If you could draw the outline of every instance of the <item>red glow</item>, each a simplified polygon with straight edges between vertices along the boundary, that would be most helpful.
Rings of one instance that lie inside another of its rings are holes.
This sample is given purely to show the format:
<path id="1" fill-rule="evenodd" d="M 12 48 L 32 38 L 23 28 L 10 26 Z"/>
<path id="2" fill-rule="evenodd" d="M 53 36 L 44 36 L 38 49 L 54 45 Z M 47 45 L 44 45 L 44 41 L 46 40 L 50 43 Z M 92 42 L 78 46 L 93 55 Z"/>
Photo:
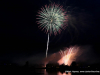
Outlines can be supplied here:
<path id="1" fill-rule="evenodd" d="M 77 53 L 78 49 L 74 48 L 76 47 L 73 47 L 69 48 L 68 50 L 68 47 L 65 51 L 61 51 L 61 53 L 60 51 L 62 58 L 58 61 L 59 65 L 64 64 L 70 66 L 73 60 L 74 61 L 75 61 L 75 57 Z"/>
<path id="2" fill-rule="evenodd" d="M 71 73 L 69 71 L 68 74 L 64 73 L 63 74 L 60 72 L 58 72 L 57 75 L 71 75 Z"/>

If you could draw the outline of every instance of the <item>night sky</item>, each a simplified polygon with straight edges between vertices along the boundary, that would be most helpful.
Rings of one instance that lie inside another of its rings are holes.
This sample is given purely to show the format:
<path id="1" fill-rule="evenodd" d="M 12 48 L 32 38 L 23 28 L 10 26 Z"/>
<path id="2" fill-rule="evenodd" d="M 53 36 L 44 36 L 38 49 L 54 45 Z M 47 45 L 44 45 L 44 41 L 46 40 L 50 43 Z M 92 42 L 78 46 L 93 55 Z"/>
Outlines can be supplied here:
<path id="1" fill-rule="evenodd" d="M 38 10 L 43 6 L 50 3 L 49 0 L 4 0 L 1 2 L 0 21 L 0 61 L 7 60 L 11 62 L 21 63 L 25 64 L 25 62 L 29 60 L 32 63 L 36 63 L 40 60 L 44 58 L 45 58 L 46 45 L 47 41 L 47 36 L 49 36 L 38 28 L 38 24 L 35 22 L 37 21 L 36 19 Z M 92 50 L 88 50 L 91 52 L 89 53 L 94 53 L 94 57 L 100 57 L 100 34 L 100 23 L 99 19 L 100 9 L 100 1 L 98 0 L 58 0 L 54 0 L 53 2 L 61 4 L 67 12 L 68 16 L 68 25 L 66 29 L 67 30 L 62 30 L 61 34 L 56 35 L 58 36 L 52 35 L 50 36 L 49 49 L 48 53 L 49 55 L 57 52 L 64 47 L 75 46 L 73 45 L 83 46 L 88 45 L 92 47 Z M 89 55 L 88 57 L 90 57 Z"/>

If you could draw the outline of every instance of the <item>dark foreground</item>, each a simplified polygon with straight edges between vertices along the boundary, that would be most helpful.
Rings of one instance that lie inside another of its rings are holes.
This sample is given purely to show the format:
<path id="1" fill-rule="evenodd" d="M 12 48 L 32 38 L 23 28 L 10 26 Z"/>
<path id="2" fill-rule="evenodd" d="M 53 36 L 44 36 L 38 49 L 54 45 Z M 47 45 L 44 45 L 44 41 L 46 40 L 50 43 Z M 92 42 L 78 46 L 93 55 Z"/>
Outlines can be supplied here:
<path id="1" fill-rule="evenodd" d="M 51 68 L 41 68 L 27 67 L 23 66 L 25 67 L 15 66 L 0 66 L 0 73 L 4 75 L 7 74 L 12 74 L 10 75 L 15 74 L 22 74 L 35 75 L 95 75 L 95 73 L 68 73 L 64 71 L 92 71 L 90 70 L 95 71 L 97 70 L 100 71 L 100 69 L 98 68 L 90 67 L 86 68 L 88 67 L 75 67 L 61 66 L 58 68 L 53 67 Z M 99 75 L 100 73 L 96 73 L 96 75 Z"/>

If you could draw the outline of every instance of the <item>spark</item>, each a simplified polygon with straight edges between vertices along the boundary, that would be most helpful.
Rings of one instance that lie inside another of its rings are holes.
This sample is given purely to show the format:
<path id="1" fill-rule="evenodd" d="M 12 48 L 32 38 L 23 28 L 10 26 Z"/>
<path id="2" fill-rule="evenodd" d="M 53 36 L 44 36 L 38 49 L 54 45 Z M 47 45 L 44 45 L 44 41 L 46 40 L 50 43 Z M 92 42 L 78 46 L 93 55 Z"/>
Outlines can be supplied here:
<path id="1" fill-rule="evenodd" d="M 45 32 L 48 33 L 49 31 L 50 35 L 51 35 L 53 32 L 56 36 L 58 31 L 60 34 L 59 30 L 61 29 L 65 29 L 65 28 L 67 25 L 67 21 L 68 21 L 67 17 L 68 17 L 66 14 L 66 13 L 62 7 L 63 6 L 61 6 L 58 4 L 54 4 L 56 3 L 52 4 L 51 4 L 47 6 L 46 4 L 44 8 L 43 6 L 41 9 L 42 10 L 37 13 L 40 15 L 36 15 L 40 18 L 36 18 L 40 20 L 36 22 L 41 25 L 39 25 L 39 28 L 42 28 L 43 31 L 45 28 Z"/>
<path id="2" fill-rule="evenodd" d="M 38 27 L 43 30 L 45 30 L 46 34 L 48 33 L 47 47 L 46 52 L 46 58 L 47 56 L 49 41 L 49 33 L 51 35 L 53 32 L 55 36 L 56 34 L 57 36 L 57 31 L 60 35 L 62 29 L 65 29 L 67 25 L 68 18 L 67 17 L 69 16 L 66 15 L 66 11 L 63 10 L 65 9 L 61 8 L 63 7 L 58 4 L 54 4 L 56 3 L 52 4 L 51 4 L 47 6 L 46 4 L 44 8 L 43 6 L 41 9 L 41 11 L 39 11 L 37 16 L 40 18 L 36 18 L 40 20 L 36 22 L 38 23 L 36 24 L 40 24 Z"/>
<path id="3" fill-rule="evenodd" d="M 49 40 L 49 32 L 48 34 L 48 38 L 47 45 L 46 56 L 47 57 L 48 50 Z"/>
<path id="4" fill-rule="evenodd" d="M 60 54 L 62 58 L 57 62 L 61 65 L 62 64 L 69 65 L 70 66 L 73 60 L 74 62 L 75 58 L 75 57 L 78 51 L 78 49 L 74 47 L 69 47 L 71 48 L 68 48 L 64 51 L 60 50 Z"/>

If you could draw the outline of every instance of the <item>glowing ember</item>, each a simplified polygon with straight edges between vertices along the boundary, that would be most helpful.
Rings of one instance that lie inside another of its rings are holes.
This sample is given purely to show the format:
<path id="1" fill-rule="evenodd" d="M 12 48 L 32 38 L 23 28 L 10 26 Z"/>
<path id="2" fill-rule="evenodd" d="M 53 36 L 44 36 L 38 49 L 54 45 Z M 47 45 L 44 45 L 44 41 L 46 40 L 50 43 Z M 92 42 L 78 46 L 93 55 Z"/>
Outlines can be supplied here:
<path id="1" fill-rule="evenodd" d="M 75 57 L 75 56 L 77 52 L 79 50 L 74 48 L 76 47 L 70 47 L 72 48 L 68 48 L 64 51 L 60 50 L 60 53 L 62 58 L 58 61 L 59 65 L 63 64 L 68 65 L 70 66 Z"/>

